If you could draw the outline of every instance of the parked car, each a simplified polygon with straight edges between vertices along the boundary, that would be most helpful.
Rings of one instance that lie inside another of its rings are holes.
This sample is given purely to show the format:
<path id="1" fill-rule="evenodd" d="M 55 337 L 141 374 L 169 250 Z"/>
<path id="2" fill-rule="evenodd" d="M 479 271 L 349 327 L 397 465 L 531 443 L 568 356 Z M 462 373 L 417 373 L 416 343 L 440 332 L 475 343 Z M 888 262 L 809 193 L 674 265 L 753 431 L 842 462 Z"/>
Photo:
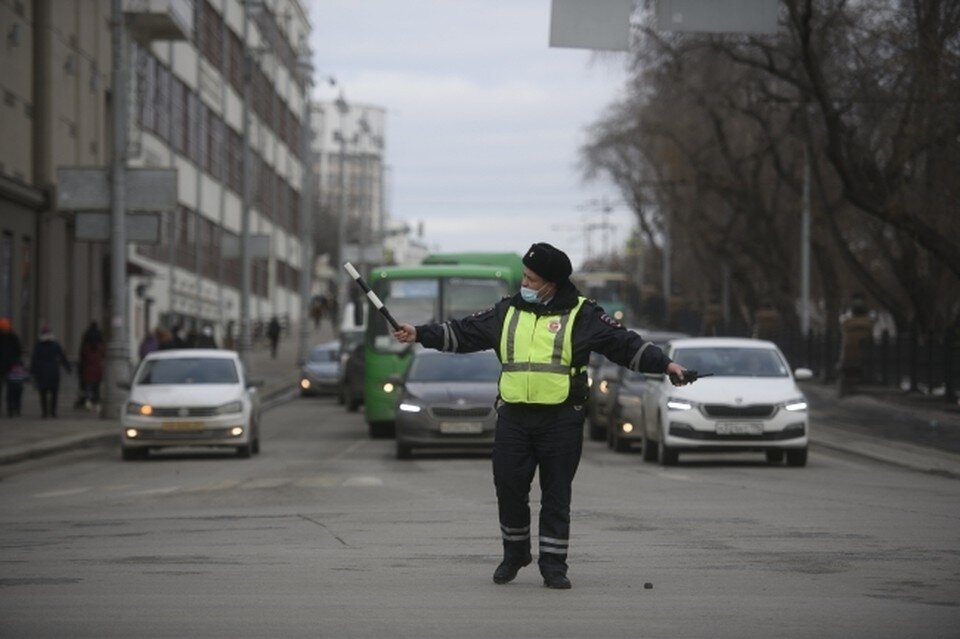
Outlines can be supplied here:
<path id="1" fill-rule="evenodd" d="M 342 366 L 343 372 L 340 388 L 341 403 L 345 404 L 349 412 L 356 412 L 364 402 L 365 396 L 365 344 L 361 342 L 353 347 Z"/>
<path id="2" fill-rule="evenodd" d="M 345 389 L 347 380 L 348 362 L 359 345 L 361 358 L 362 358 L 362 350 L 365 337 L 365 331 L 361 329 L 354 329 L 352 330 L 341 330 L 339 337 L 340 351 L 340 364 L 338 384 L 338 403 L 345 404 L 347 399 Z M 360 396 L 362 400 L 362 385 L 361 387 Z M 353 410 L 357 410 L 355 405 Z"/>
<path id="3" fill-rule="evenodd" d="M 628 452 L 633 444 L 642 442 L 642 435 L 640 429 L 635 427 L 639 424 L 639 409 L 642 404 L 642 397 L 647 381 L 646 375 L 618 366 L 616 379 L 609 383 L 611 394 L 609 401 L 606 435 L 607 445 L 618 452 Z M 671 340 L 687 338 L 688 334 L 676 332 L 634 329 L 648 341 L 663 349 Z"/>
<path id="4" fill-rule="evenodd" d="M 339 341 L 331 341 L 312 348 L 301 368 L 300 375 L 300 383 L 301 395 L 339 394 L 341 365 Z"/>
<path id="5" fill-rule="evenodd" d="M 768 341 L 738 338 L 691 338 L 671 341 L 666 348 L 668 355 L 684 367 L 714 375 L 680 387 L 673 387 L 667 375 L 648 375 L 639 419 L 643 442 L 644 460 L 670 465 L 677 463 L 680 452 L 713 452 L 750 451 L 765 452 L 768 463 L 781 463 L 785 457 L 789 466 L 804 466 L 807 461 L 809 426 L 807 401 L 795 381 L 812 378 L 812 371 L 801 368 L 792 373 L 785 358 L 776 345 Z"/>
<path id="6" fill-rule="evenodd" d="M 259 452 L 260 403 L 255 388 L 263 383 L 248 378 L 236 352 L 223 350 L 184 349 L 157 351 L 149 354 L 139 365 L 129 386 L 129 395 L 124 405 L 121 417 L 121 448 L 123 458 L 127 460 L 145 457 L 151 449 L 182 446 L 233 447 L 242 458 Z"/>
<path id="7" fill-rule="evenodd" d="M 591 440 L 600 441 L 606 437 L 610 424 L 611 410 L 615 393 L 615 386 L 618 382 L 620 366 L 612 362 L 605 357 L 594 352 L 591 356 L 600 358 L 600 362 L 592 374 L 588 370 L 589 394 L 587 409 L 589 428 L 589 436 Z"/>
<path id="8" fill-rule="evenodd" d="M 410 458 L 414 448 L 432 447 L 492 449 L 496 422 L 495 403 L 498 391 L 497 386 L 501 368 L 500 363 L 493 351 L 465 354 L 446 353 L 429 350 L 420 350 L 415 353 L 405 377 L 391 381 L 398 387 L 396 427 L 396 455 L 398 459 Z"/>

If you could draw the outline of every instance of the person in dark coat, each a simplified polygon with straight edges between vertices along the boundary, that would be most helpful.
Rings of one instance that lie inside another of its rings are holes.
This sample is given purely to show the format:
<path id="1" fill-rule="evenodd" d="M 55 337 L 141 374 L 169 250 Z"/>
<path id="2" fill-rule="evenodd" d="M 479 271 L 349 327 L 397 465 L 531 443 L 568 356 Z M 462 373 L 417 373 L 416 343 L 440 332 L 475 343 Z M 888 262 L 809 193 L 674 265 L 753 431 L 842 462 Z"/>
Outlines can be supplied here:
<path id="1" fill-rule="evenodd" d="M 279 339 L 281 330 L 281 327 L 277 317 L 273 316 L 270 321 L 267 330 L 267 332 L 270 344 L 271 357 L 276 360 Z"/>
<path id="2" fill-rule="evenodd" d="M 42 326 L 38 340 L 34 347 L 31 360 L 30 371 L 40 396 L 42 418 L 49 416 L 56 418 L 57 414 L 57 401 L 60 379 L 59 369 L 61 365 L 70 373 L 71 367 L 60 344 L 55 338 L 49 326 Z"/>
<path id="3" fill-rule="evenodd" d="M 22 351 L 20 339 L 13 331 L 10 319 L 5 317 L 0 317 L 0 400 L 2 400 L 4 388 L 7 392 L 7 414 L 12 414 L 14 409 L 11 403 L 15 390 L 12 383 L 8 379 L 8 375 L 14 366 L 21 363 Z M 19 412 L 19 401 L 17 407 L 16 412 Z"/>
<path id="4" fill-rule="evenodd" d="M 570 589 L 567 560 L 570 538 L 571 485 L 581 457 L 585 404 L 589 396 L 586 370 L 591 352 L 601 353 L 613 362 L 636 372 L 669 374 L 675 386 L 685 384 L 684 368 L 671 360 L 655 345 L 611 319 L 595 301 L 583 298 L 570 280 L 572 266 L 566 253 L 546 243 L 536 243 L 522 258 L 524 269 L 520 291 L 491 308 L 463 319 L 415 326 L 403 323 L 394 333 L 396 340 L 447 352 L 468 353 L 494 348 L 503 366 L 498 386 L 497 419 L 492 461 L 504 555 L 492 578 L 496 584 L 512 582 L 520 569 L 532 562 L 529 495 L 534 475 L 539 473 L 541 504 L 539 523 L 539 568 L 547 588 Z"/>
<path id="5" fill-rule="evenodd" d="M 89 325 L 82 338 L 79 361 L 79 373 L 84 402 L 89 409 L 100 404 L 100 386 L 103 377 L 106 346 L 97 322 L 93 321 Z"/>

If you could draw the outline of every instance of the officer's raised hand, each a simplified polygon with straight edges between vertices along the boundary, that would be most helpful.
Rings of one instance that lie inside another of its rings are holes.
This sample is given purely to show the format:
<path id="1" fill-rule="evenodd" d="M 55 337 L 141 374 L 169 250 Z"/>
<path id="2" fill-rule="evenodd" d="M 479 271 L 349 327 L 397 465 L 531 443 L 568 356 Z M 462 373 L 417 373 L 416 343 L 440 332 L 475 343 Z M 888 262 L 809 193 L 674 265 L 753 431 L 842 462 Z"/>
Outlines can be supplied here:
<path id="1" fill-rule="evenodd" d="M 399 342 L 406 343 L 412 343 L 416 341 L 417 333 L 415 327 L 409 324 L 401 324 L 399 330 L 394 331 L 393 335 Z"/>
<path id="2" fill-rule="evenodd" d="M 667 367 L 666 372 L 674 386 L 682 386 L 689 383 L 684 376 L 686 369 L 675 362 L 671 362 Z"/>

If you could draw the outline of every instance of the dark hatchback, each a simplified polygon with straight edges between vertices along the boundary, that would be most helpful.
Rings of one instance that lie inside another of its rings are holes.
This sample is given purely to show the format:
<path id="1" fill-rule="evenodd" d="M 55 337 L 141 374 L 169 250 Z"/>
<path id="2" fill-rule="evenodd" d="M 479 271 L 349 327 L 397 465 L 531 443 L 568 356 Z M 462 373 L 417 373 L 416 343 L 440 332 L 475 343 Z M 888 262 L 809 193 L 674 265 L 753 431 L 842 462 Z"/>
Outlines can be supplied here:
<path id="1" fill-rule="evenodd" d="M 495 403 L 498 391 L 497 385 L 501 369 L 500 363 L 493 351 L 465 354 L 444 353 L 430 350 L 419 350 L 414 356 L 406 375 L 399 382 L 396 419 L 396 454 L 398 459 L 409 458 L 415 448 L 492 449 L 496 420 Z"/>

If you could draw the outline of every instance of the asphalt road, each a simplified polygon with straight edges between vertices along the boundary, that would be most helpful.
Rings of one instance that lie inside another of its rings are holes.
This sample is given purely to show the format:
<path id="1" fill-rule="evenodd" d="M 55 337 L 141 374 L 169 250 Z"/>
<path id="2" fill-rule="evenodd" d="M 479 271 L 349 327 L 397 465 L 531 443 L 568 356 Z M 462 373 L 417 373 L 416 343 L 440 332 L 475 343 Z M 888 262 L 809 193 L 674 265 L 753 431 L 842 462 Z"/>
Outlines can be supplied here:
<path id="1" fill-rule="evenodd" d="M 814 448 L 807 468 L 768 467 L 756 456 L 682 458 L 680 467 L 666 469 L 643 463 L 639 454 L 621 455 L 589 440 L 574 488 L 570 592 L 545 589 L 533 565 L 509 585 L 495 586 L 490 579 L 501 549 L 489 460 L 481 455 L 420 457 L 411 461 L 394 460 L 392 440 L 368 440 L 363 422 L 328 399 L 298 399 L 265 413 L 262 455 L 246 461 L 219 454 L 164 455 L 144 462 L 121 462 L 116 449 L 89 449 L 0 469 L 0 637 L 78 637 L 184 636 L 195 637 L 955 637 L 960 615 L 960 480 L 906 471 Z"/>

